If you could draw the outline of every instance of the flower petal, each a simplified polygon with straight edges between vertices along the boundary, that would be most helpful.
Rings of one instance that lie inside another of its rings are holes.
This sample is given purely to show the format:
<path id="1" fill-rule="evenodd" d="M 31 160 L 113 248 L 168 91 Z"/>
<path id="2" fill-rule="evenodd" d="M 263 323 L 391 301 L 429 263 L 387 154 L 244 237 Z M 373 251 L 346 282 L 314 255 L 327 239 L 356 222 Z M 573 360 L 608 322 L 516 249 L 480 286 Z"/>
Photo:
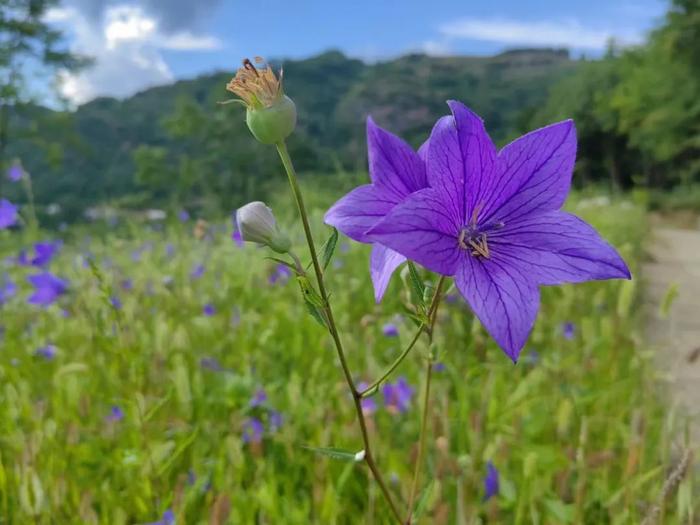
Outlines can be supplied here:
<path id="1" fill-rule="evenodd" d="M 556 211 L 561 208 L 569 191 L 576 153 L 576 131 L 573 121 L 567 120 L 531 132 L 509 144 L 499 152 L 496 171 L 487 198 L 488 203 L 482 211 L 481 217 L 484 222 L 491 220 L 506 222 L 520 218 L 534 212 Z"/>
<path id="2" fill-rule="evenodd" d="M 376 125 L 370 116 L 367 120 L 367 138 L 369 165 L 369 174 L 372 181 L 385 194 L 394 196 L 397 202 L 411 193 L 427 187 L 427 181 L 424 163 L 415 151 L 402 139 Z"/>
<path id="3" fill-rule="evenodd" d="M 324 221 L 328 224 L 335 227 L 350 238 L 359 242 L 369 242 L 366 237 L 365 232 L 373 226 L 391 210 L 399 202 L 392 197 L 385 195 L 373 185 L 363 185 L 353 190 L 336 202 L 325 214 Z"/>
<path id="4" fill-rule="evenodd" d="M 375 299 L 377 303 L 381 302 L 383 296 L 389 283 L 391 277 L 396 268 L 406 261 L 406 258 L 398 253 L 380 244 L 374 243 L 372 249 L 370 263 L 370 271 L 375 293 Z"/>
<path id="5" fill-rule="evenodd" d="M 484 127 L 482 119 L 458 101 L 447 101 L 454 116 L 443 117 L 436 123 L 430 138 L 427 163 L 428 177 L 431 187 L 438 189 L 445 204 L 462 226 L 468 222 L 475 208 L 482 203 L 495 164 L 496 150 Z"/>
<path id="6" fill-rule="evenodd" d="M 489 248 L 494 257 L 519 267 L 539 284 L 548 285 L 617 278 L 630 278 L 629 269 L 615 249 L 611 246 L 589 225 L 577 217 L 567 212 L 555 211 L 509 223 L 489 236 Z"/>
<path id="7" fill-rule="evenodd" d="M 459 229 L 455 225 L 451 217 L 446 213 L 444 205 L 436 191 L 432 189 L 425 189 L 412 194 L 401 203 L 392 209 L 390 213 L 367 233 L 367 237 L 373 242 L 377 242 L 426 267 L 431 270 L 444 275 L 454 275 L 460 255 L 457 239 Z"/>
<path id="8" fill-rule="evenodd" d="M 483 259 L 474 257 L 463 252 L 463 257 L 455 277 L 456 285 L 488 332 L 511 359 L 516 362 L 534 324 L 539 307 L 539 291 L 536 283 L 516 267 L 494 259 Z"/>

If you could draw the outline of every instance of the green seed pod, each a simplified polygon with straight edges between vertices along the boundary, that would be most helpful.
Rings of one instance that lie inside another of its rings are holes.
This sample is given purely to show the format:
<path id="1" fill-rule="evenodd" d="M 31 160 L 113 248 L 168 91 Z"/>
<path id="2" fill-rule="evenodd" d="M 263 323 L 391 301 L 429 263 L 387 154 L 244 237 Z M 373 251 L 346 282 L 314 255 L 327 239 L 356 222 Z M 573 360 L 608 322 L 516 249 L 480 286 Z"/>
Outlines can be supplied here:
<path id="1" fill-rule="evenodd" d="M 258 109 L 252 107 L 248 107 L 246 115 L 246 122 L 251 132 L 257 140 L 265 144 L 274 144 L 280 142 L 288 137 L 295 129 L 297 117 L 296 107 L 293 101 L 284 94 L 271 106 Z"/>

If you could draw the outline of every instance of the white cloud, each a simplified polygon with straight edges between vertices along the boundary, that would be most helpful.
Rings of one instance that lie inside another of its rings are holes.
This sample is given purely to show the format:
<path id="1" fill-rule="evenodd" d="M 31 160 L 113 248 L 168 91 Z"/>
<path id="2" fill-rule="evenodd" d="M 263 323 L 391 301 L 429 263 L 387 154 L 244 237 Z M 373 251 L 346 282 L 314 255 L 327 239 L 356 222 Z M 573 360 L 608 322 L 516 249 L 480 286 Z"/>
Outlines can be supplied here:
<path id="1" fill-rule="evenodd" d="M 95 62 L 92 67 L 76 74 L 64 72 L 59 77 L 62 94 L 74 103 L 82 103 L 101 95 L 124 97 L 151 86 L 171 82 L 173 75 L 162 55 L 162 50 L 191 51 L 207 51 L 221 48 L 221 41 L 209 35 L 197 35 L 187 31 L 168 33 L 161 30 L 157 20 L 148 15 L 140 6 L 122 4 L 106 7 L 100 22 L 96 23 L 73 7 L 50 9 L 45 16 L 47 21 L 61 26 L 71 38 L 73 51 L 93 57 Z"/>
<path id="2" fill-rule="evenodd" d="M 449 55 L 453 53 L 451 46 L 445 39 L 441 40 L 429 40 L 424 42 L 420 47 L 420 51 L 430 56 L 444 56 Z"/>
<path id="3" fill-rule="evenodd" d="M 629 44 L 638 43 L 641 39 L 641 35 L 634 31 L 617 28 L 613 30 L 588 28 L 573 20 L 524 22 L 520 21 L 501 19 L 462 18 L 442 25 L 439 29 L 441 35 L 448 39 L 469 39 L 515 45 L 540 46 L 558 46 L 582 49 L 601 50 L 605 48 L 610 38 L 615 38 L 620 44 Z"/>

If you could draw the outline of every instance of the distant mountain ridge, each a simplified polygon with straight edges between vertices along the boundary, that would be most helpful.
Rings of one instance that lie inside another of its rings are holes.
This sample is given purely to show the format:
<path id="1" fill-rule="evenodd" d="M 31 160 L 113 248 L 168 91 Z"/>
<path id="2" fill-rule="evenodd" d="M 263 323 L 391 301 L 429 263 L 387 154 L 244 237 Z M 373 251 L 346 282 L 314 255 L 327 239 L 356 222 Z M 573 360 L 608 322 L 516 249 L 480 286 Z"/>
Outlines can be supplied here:
<path id="1" fill-rule="evenodd" d="M 296 102 L 299 113 L 298 141 L 303 141 L 319 170 L 342 166 L 348 169 L 363 168 L 365 164 L 364 122 L 370 113 L 377 123 L 417 145 L 425 139 L 436 118 L 447 112 L 446 99 L 455 98 L 464 101 L 482 115 L 495 141 L 502 143 L 527 127 L 530 114 L 546 101 L 549 86 L 576 69 L 578 61 L 572 60 L 565 49 L 518 49 L 487 57 L 467 56 L 435 57 L 415 54 L 371 64 L 347 57 L 338 51 L 330 51 L 308 59 L 284 61 L 286 91 Z M 224 88 L 237 66 L 233 63 L 231 71 L 219 72 L 148 89 L 123 100 L 101 97 L 84 104 L 72 112 L 54 112 L 40 107 L 24 107 L 13 116 L 10 141 L 10 155 L 18 156 L 33 175 L 36 199 L 40 203 L 60 202 L 67 207 L 67 215 L 75 217 L 87 205 L 123 196 L 138 191 L 133 175 L 135 169 L 132 153 L 141 145 L 161 147 L 176 153 L 180 145 L 162 125 L 162 121 L 176 109 L 179 100 L 192 100 L 213 116 L 223 109 L 215 103 L 229 97 Z M 247 148 L 253 140 L 245 133 L 232 138 L 231 147 Z"/>

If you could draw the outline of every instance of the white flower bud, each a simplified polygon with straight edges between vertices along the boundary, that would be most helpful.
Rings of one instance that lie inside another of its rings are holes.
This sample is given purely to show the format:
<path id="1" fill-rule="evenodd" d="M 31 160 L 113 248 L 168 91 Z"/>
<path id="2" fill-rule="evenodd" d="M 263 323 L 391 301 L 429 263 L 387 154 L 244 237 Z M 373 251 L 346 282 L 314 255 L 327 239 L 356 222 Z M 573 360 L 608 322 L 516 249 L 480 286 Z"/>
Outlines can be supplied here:
<path id="1" fill-rule="evenodd" d="M 239 230 L 244 241 L 251 242 L 267 246 L 279 253 L 286 253 L 290 249 L 291 243 L 287 236 L 282 233 L 278 227 L 275 218 L 271 209 L 262 202 L 258 201 L 254 201 L 243 206 L 236 211 L 236 220 Z"/>

